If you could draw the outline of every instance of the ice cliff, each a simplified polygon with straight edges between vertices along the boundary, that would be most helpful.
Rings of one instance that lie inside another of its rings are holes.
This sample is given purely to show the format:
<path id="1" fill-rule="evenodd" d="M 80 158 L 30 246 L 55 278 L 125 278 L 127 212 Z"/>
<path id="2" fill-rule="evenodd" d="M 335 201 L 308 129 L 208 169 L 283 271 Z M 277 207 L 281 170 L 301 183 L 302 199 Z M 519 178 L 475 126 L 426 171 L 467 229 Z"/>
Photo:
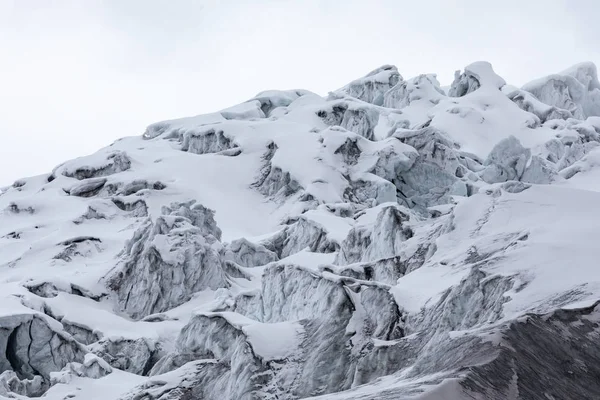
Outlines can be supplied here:
<path id="1" fill-rule="evenodd" d="M 586 62 L 518 88 L 507 84 L 487 62 L 476 62 L 457 72 L 446 94 L 434 73 L 405 79 L 394 65 L 382 66 L 323 97 L 305 90 L 266 91 L 243 103 L 218 112 L 151 124 L 142 135 L 124 138 L 93 154 L 60 164 L 50 174 L 21 179 L 0 190 L 0 399 L 112 399 L 129 400 L 426 399 L 600 399 L 600 283 L 597 211 L 600 200 L 600 86 L 595 65 Z"/>

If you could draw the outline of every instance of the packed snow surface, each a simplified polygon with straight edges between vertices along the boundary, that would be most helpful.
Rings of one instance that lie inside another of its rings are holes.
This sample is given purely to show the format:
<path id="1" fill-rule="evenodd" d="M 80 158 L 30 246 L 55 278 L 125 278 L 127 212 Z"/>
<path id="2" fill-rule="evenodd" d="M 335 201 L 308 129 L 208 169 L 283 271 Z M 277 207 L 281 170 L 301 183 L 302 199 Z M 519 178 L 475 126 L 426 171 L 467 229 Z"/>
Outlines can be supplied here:
<path id="1" fill-rule="evenodd" d="M 597 217 L 600 210 L 600 85 L 595 65 L 586 62 L 519 87 L 509 85 L 482 60 L 457 71 L 452 86 L 443 89 L 433 73 L 405 79 L 394 65 L 385 65 L 323 97 L 305 90 L 268 90 L 243 103 L 215 113 L 151 124 L 142 135 L 124 138 L 94 154 L 67 161 L 46 175 L 24 178 L 0 190 L 0 399 L 196 399 L 571 399 L 600 399 L 600 279 Z"/>

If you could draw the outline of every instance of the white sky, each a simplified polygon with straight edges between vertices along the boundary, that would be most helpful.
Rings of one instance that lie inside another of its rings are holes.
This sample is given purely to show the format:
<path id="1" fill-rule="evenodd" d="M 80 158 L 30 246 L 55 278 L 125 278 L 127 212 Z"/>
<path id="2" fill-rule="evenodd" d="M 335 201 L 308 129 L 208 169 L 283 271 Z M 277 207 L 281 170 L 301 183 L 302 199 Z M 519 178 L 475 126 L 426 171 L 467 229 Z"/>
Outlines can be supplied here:
<path id="1" fill-rule="evenodd" d="M 488 60 L 509 83 L 520 85 L 532 79 L 564 69 L 580 61 L 593 61 L 600 66 L 600 0 L 410 0 L 196 0 L 0 0 L 0 187 L 18 178 L 48 172 L 61 161 L 91 153 L 120 137 L 141 134 L 147 125 L 156 121 L 211 112 L 245 100 L 266 89 L 302 88 L 325 94 L 385 63 L 396 64 L 405 79 L 420 73 L 436 72 L 442 84 L 450 84 L 454 71 L 476 60 Z"/>

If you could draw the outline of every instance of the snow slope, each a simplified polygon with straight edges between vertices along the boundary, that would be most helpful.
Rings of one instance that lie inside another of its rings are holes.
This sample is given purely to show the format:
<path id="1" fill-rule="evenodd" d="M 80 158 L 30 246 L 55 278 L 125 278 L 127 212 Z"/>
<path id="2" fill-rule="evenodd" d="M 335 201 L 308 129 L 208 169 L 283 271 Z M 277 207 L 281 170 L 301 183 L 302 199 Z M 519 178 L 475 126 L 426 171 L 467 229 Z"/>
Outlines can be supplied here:
<path id="1" fill-rule="evenodd" d="M 587 399 L 600 398 L 600 351 L 597 346 L 600 318 L 600 279 L 596 216 L 600 201 L 600 86 L 594 64 L 585 63 L 518 88 L 508 85 L 486 62 L 476 62 L 464 68 L 445 92 L 431 73 L 405 80 L 394 66 L 386 65 L 323 97 L 305 90 L 266 91 L 243 103 L 215 113 L 151 124 L 143 135 L 124 138 L 91 155 L 65 162 L 46 175 L 21 179 L 0 191 L 0 398 L 107 399 Z"/>

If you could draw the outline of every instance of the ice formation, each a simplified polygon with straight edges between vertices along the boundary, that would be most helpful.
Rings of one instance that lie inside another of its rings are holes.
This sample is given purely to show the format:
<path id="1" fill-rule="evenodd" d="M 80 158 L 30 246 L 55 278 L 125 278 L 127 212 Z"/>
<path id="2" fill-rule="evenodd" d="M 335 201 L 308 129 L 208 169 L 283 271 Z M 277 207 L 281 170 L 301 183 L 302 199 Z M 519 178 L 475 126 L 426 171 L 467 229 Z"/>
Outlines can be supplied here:
<path id="1" fill-rule="evenodd" d="M 404 80 L 395 66 L 385 65 L 323 97 L 305 90 L 266 91 L 241 104 L 215 113 L 151 124 L 143 135 L 124 138 L 92 155 L 65 162 L 46 175 L 21 179 L 0 191 L 0 398 L 160 400 L 383 399 L 600 399 L 600 278 L 595 211 L 600 199 L 600 86 L 595 66 L 588 62 L 517 88 L 506 83 L 487 62 L 476 62 L 457 72 L 447 94 L 432 73 Z"/>

